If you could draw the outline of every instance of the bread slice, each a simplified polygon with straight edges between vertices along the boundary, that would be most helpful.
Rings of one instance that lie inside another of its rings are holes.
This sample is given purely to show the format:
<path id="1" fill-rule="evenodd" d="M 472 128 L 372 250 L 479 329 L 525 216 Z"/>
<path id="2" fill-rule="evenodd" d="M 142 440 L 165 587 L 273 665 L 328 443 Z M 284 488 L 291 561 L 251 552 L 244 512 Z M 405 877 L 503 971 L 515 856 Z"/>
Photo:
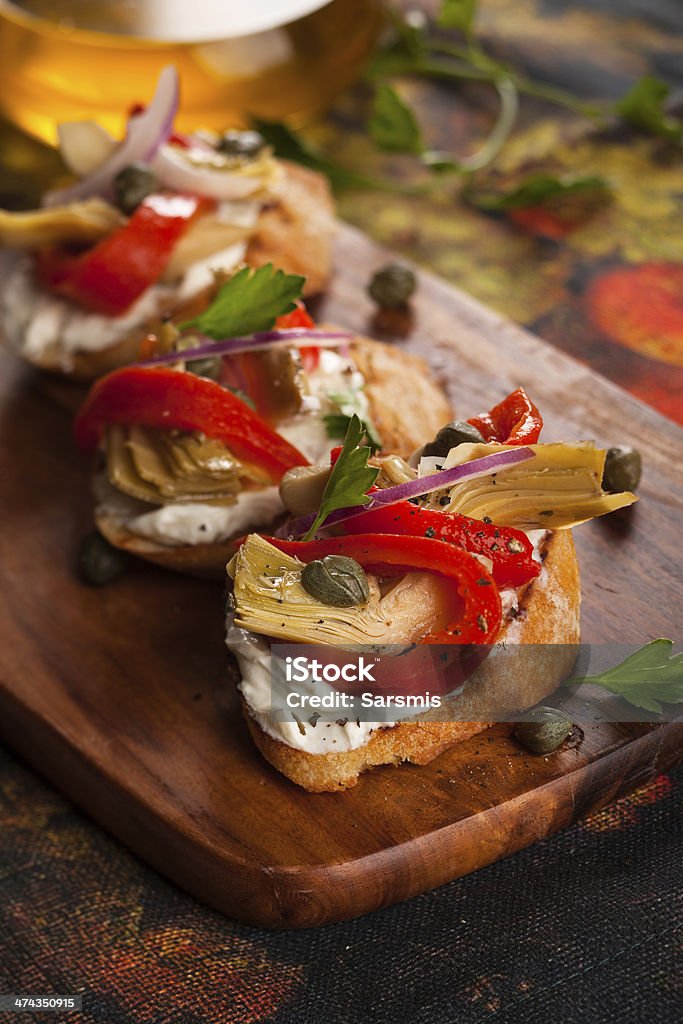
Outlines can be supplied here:
<path id="1" fill-rule="evenodd" d="M 245 258 L 247 264 L 257 267 L 269 262 L 288 272 L 306 276 L 305 296 L 310 297 L 325 289 L 331 268 L 331 245 L 335 230 L 334 206 L 327 179 L 318 173 L 298 165 L 282 161 L 284 173 L 278 187 L 277 197 L 262 209 L 257 227 L 249 242 Z M 114 345 L 95 351 L 74 351 L 68 372 L 61 367 L 61 353 L 46 351 L 40 357 L 31 360 L 38 368 L 83 381 L 91 381 L 119 367 L 138 360 L 141 341 L 159 325 L 159 316 L 140 324 Z M 180 321 L 188 319 L 205 308 L 209 291 L 205 289 L 187 303 L 173 305 L 164 313 Z"/>
<path id="2" fill-rule="evenodd" d="M 528 657 L 506 660 L 506 670 L 502 673 L 495 657 L 484 661 L 472 677 L 462 699 L 468 703 L 461 705 L 460 713 L 472 717 L 472 721 L 441 722 L 437 721 L 402 722 L 391 727 L 377 730 L 363 747 L 345 752 L 314 754 L 291 747 L 266 733 L 251 715 L 247 703 L 242 699 L 243 712 L 251 735 L 260 752 L 276 769 L 309 792 L 340 792 L 356 784 L 361 773 L 374 766 L 409 762 L 424 765 L 457 743 L 483 731 L 493 722 L 479 721 L 482 689 L 503 709 L 530 708 L 553 692 L 574 665 L 579 639 L 580 580 L 573 540 L 570 531 L 556 531 L 550 535 L 542 552 L 544 563 L 541 575 L 526 587 L 520 599 L 517 617 L 502 627 L 497 640 L 536 646 L 529 648 Z"/>
<path id="3" fill-rule="evenodd" d="M 431 437 L 453 416 L 448 401 L 422 359 L 381 342 L 358 337 L 351 345 L 351 357 L 365 378 L 371 416 L 385 443 L 385 452 L 407 456 L 427 438 Z M 215 544 L 164 546 L 129 532 L 117 518 L 100 509 L 95 514 L 96 525 L 105 538 L 115 546 L 163 567 L 203 577 L 223 578 L 226 563 L 234 553 L 234 538 Z M 259 523 L 254 526 L 263 529 Z"/>

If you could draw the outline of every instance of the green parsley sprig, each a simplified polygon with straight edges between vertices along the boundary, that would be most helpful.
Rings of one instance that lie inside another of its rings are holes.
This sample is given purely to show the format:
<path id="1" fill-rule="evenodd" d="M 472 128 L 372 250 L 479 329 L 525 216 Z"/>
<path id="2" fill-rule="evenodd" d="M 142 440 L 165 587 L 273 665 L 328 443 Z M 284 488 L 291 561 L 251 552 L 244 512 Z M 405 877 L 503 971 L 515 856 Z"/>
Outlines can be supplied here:
<path id="1" fill-rule="evenodd" d="M 331 513 L 338 509 L 368 504 L 371 499 L 366 492 L 372 487 L 379 473 L 379 469 L 368 465 L 368 458 L 372 452 L 369 446 L 360 446 L 367 428 L 357 415 L 353 415 L 350 420 L 340 455 L 334 465 L 323 494 L 319 511 L 313 524 L 303 539 L 310 540 Z"/>
<path id="2" fill-rule="evenodd" d="M 657 713 L 662 713 L 661 702 L 674 704 L 683 702 L 683 653 L 672 654 L 673 640 L 660 638 L 648 643 L 615 667 L 595 676 L 573 677 L 565 681 L 564 686 L 588 684 L 601 687 L 623 698 L 635 707 Z"/>
<path id="3" fill-rule="evenodd" d="M 211 305 L 197 317 L 181 325 L 180 330 L 195 329 L 208 337 L 218 340 L 245 336 L 272 328 L 278 317 L 294 310 L 303 290 L 305 277 L 288 274 L 269 263 L 254 271 L 245 267 L 223 284 Z"/>

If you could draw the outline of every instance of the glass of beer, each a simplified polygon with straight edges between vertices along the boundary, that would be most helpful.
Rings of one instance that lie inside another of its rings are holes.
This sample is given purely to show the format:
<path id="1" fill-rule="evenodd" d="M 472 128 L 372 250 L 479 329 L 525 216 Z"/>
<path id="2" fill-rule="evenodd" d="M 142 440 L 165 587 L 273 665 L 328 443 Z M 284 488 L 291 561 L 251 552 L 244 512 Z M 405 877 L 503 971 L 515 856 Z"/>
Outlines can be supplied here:
<path id="1" fill-rule="evenodd" d="M 381 0 L 0 0 L 0 110 L 9 121 L 51 144 L 56 138 L 56 125 L 61 121 L 93 118 L 120 136 L 131 104 L 151 98 L 160 69 L 171 62 L 178 68 L 182 90 L 178 128 L 185 131 L 203 127 L 218 129 L 246 123 L 250 114 L 273 120 L 304 121 L 326 107 L 357 74 L 372 48 L 381 22 Z"/>

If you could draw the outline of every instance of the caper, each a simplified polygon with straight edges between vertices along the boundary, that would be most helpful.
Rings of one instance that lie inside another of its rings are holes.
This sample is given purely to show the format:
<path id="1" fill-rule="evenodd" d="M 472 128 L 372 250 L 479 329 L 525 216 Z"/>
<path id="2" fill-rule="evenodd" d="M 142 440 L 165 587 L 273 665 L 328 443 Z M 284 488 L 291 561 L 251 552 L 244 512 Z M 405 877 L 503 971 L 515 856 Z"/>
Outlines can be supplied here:
<path id="1" fill-rule="evenodd" d="M 340 607 L 349 607 L 364 603 L 369 598 L 369 587 L 367 577 L 361 565 L 352 558 L 336 555 L 327 555 L 323 559 L 310 562 L 303 569 L 301 580 L 302 585 L 305 590 L 324 604 Z"/>
<path id="2" fill-rule="evenodd" d="M 113 180 L 117 204 L 124 213 L 130 215 L 136 210 L 142 200 L 158 189 L 158 180 L 151 170 L 144 164 L 134 163 L 122 169 Z"/>
<path id="3" fill-rule="evenodd" d="M 547 754 L 557 750 L 572 732 L 572 723 L 563 712 L 555 708 L 547 706 L 541 706 L 530 712 L 528 720 L 518 723 L 515 727 L 514 734 L 517 740 L 531 752 L 541 754 Z"/>
<path id="4" fill-rule="evenodd" d="M 112 582 L 121 576 L 125 569 L 127 561 L 126 556 L 119 550 L 107 542 L 97 530 L 86 535 L 82 543 L 79 555 L 79 575 L 84 582 L 94 586 L 102 586 Z"/>
<path id="5" fill-rule="evenodd" d="M 604 468 L 602 485 L 604 490 L 611 493 L 616 493 L 635 490 L 641 480 L 642 466 L 641 456 L 638 450 L 629 446 L 614 446 L 607 451 Z"/>
<path id="6" fill-rule="evenodd" d="M 221 372 L 221 361 L 220 357 L 206 357 L 208 358 L 192 359 L 186 363 L 186 371 L 198 376 L 208 378 L 215 381 L 219 380 Z M 174 344 L 174 350 L 181 353 L 187 350 L 199 347 L 201 343 L 197 337 L 189 335 L 177 338 Z"/>
<path id="7" fill-rule="evenodd" d="M 403 264 L 391 263 L 382 268 L 374 274 L 368 287 L 368 292 L 371 298 L 382 308 L 397 308 L 406 304 L 413 294 L 416 288 L 416 279 L 412 270 Z"/>
<path id="8" fill-rule="evenodd" d="M 267 145 L 264 138 L 259 132 L 252 130 L 241 131 L 233 130 L 224 133 L 218 142 L 216 148 L 219 152 L 225 155 L 251 160 L 257 157 Z"/>
<path id="9" fill-rule="evenodd" d="M 453 421 L 444 426 L 437 434 L 434 440 L 425 445 L 421 456 L 446 457 L 451 449 L 463 443 L 483 443 L 484 439 L 479 430 L 469 423 L 462 421 Z"/>

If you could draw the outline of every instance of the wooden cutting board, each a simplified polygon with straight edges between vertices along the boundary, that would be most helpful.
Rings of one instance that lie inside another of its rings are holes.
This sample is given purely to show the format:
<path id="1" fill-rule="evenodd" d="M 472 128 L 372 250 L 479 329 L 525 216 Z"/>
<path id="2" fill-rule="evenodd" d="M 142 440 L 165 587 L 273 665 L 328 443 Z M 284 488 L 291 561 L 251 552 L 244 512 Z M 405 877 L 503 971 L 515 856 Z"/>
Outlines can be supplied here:
<path id="1" fill-rule="evenodd" d="M 120 582 L 100 591 L 80 585 L 73 571 L 80 538 L 89 525 L 88 467 L 72 447 L 68 415 L 40 391 L 37 377 L 4 350 L 0 356 L 0 733 L 6 742 L 141 857 L 202 901 L 243 921 L 271 927 L 310 926 L 363 914 L 461 876 L 527 845 L 634 787 L 682 758 L 682 726 L 596 725 L 576 731 L 569 744 L 548 758 L 527 755 L 502 725 L 457 747 L 425 767 L 380 768 L 368 774 L 347 794 L 307 795 L 270 768 L 253 749 L 238 711 L 234 669 L 224 649 L 222 588 L 138 564 Z M 412 333 L 403 345 L 424 355 L 445 381 L 462 416 L 487 408 L 515 386 L 524 383 L 546 416 L 546 440 L 594 437 L 601 443 L 634 443 L 644 452 L 645 470 L 639 506 L 576 530 L 583 580 L 583 634 L 586 641 L 643 642 L 659 635 L 680 639 L 680 466 L 683 461 L 683 431 L 602 378 L 433 277 L 422 274 Z M 336 281 L 318 314 L 345 326 L 371 333 L 371 307 L 363 286 L 387 256 L 355 230 L 344 228 L 338 241 Z"/>

